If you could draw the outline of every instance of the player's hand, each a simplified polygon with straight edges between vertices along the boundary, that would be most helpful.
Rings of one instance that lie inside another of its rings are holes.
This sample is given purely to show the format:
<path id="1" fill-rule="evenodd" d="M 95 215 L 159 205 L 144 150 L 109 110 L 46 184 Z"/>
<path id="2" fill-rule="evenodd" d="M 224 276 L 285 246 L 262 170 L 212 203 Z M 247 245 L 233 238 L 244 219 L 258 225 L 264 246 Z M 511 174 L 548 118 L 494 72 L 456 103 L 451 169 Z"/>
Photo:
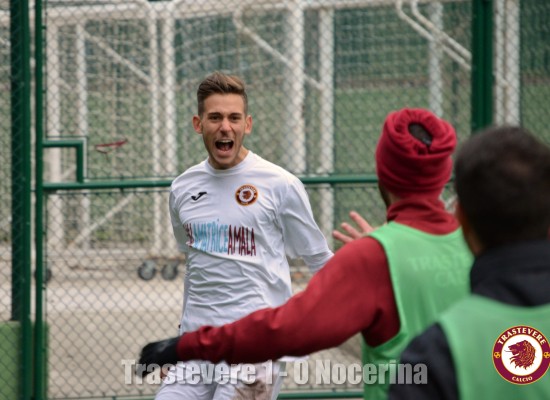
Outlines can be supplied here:
<path id="1" fill-rule="evenodd" d="M 333 238 L 345 244 L 350 242 L 356 239 L 360 238 L 373 231 L 374 229 L 360 214 L 355 211 L 351 211 L 349 215 L 352 220 L 354 221 L 358 228 L 357 229 L 348 223 L 345 222 L 340 225 L 341 229 L 347 233 L 347 234 L 341 232 L 335 229 L 332 233 Z"/>
<path id="2" fill-rule="evenodd" d="M 150 373 L 155 369 L 148 367 L 154 365 L 162 367 L 167 364 L 176 364 L 178 361 L 177 348 L 177 344 L 180 338 L 179 336 L 172 338 L 156 342 L 149 343 L 142 348 L 138 364 L 138 368 L 136 368 L 136 374 L 143 377 Z"/>

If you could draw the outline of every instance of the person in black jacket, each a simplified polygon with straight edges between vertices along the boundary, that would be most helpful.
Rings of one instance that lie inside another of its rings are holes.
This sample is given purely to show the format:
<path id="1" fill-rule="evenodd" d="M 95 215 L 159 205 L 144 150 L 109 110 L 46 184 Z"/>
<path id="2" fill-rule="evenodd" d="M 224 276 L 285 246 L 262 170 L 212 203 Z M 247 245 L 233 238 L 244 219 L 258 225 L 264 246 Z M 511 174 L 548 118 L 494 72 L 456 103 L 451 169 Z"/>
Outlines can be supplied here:
<path id="1" fill-rule="evenodd" d="M 518 127 L 503 126 L 490 128 L 475 135 L 466 142 L 457 154 L 455 162 L 455 182 L 458 199 L 456 215 L 462 226 L 464 236 L 475 257 L 470 276 L 471 295 L 454 306 L 442 315 L 437 322 L 418 336 L 406 347 L 401 356 L 401 364 L 426 364 L 428 371 L 427 384 L 393 384 L 390 390 L 390 399 L 511 399 L 550 398 L 550 376 L 544 376 L 550 364 L 550 271 L 550 147 L 537 140 L 528 130 Z M 527 351 L 518 350 L 522 345 L 530 349 L 530 358 Z"/>

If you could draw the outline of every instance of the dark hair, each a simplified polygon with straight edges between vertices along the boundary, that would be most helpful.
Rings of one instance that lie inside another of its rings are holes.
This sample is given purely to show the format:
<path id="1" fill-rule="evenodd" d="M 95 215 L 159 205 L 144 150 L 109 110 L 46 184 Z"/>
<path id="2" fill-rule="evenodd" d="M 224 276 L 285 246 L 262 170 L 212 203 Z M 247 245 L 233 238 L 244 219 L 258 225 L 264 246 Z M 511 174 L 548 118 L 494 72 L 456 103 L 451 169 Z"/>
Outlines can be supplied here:
<path id="1" fill-rule="evenodd" d="M 484 246 L 489 248 L 527 240 L 544 239 L 548 237 L 550 226 L 550 147 L 541 142 L 527 130 L 521 127 L 503 126 L 490 128 L 474 135 L 458 151 L 455 162 L 455 184 L 459 202 L 473 229 Z"/>
<path id="2" fill-rule="evenodd" d="M 197 91 L 198 116 L 202 116 L 204 109 L 204 101 L 210 96 L 214 94 L 236 94 L 242 96 L 244 103 L 244 111 L 246 115 L 248 111 L 248 101 L 244 82 L 239 77 L 232 75 L 228 75 L 216 71 L 204 79 L 200 84 Z"/>
<path id="3" fill-rule="evenodd" d="M 423 125 L 416 123 L 411 123 L 408 127 L 409 133 L 418 140 L 423 143 L 428 147 L 431 145 L 433 138 L 432 134 L 431 134 L 425 129 Z"/>

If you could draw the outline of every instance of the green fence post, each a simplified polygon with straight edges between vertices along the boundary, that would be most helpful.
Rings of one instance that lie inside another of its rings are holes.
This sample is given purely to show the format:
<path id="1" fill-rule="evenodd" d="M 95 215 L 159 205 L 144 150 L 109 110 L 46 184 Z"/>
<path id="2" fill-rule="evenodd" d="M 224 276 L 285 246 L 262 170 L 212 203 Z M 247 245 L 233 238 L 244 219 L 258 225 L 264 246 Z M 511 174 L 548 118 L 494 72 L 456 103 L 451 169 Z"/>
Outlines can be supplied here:
<path id="1" fill-rule="evenodd" d="M 493 29 L 493 0 L 473 0 L 472 11 L 472 71 L 471 76 L 472 94 L 471 127 L 473 132 L 483 128 L 492 124 L 493 120 Z"/>
<path id="2" fill-rule="evenodd" d="M 42 0 L 35 0 L 35 23 L 34 27 L 35 35 L 35 120 L 35 193 L 36 197 L 35 208 L 35 247 L 36 277 L 35 302 L 36 314 L 35 318 L 34 355 L 35 365 L 33 378 L 34 382 L 34 398 L 38 400 L 46 398 L 47 376 L 47 359 L 45 355 L 47 351 L 45 338 L 46 334 L 44 319 L 44 246 L 43 242 L 44 218 L 44 206 L 45 200 L 43 188 L 43 153 L 44 149 L 43 116 L 43 36 L 42 13 Z"/>
<path id="3" fill-rule="evenodd" d="M 11 0 L 10 5 L 10 38 L 11 48 L 10 52 L 11 64 L 10 76 L 11 80 L 11 155 L 12 231 L 12 308 L 11 319 L 20 323 L 19 349 L 20 359 L 12 361 L 18 365 L 18 382 L 19 398 L 26 400 L 31 398 L 32 365 L 32 328 L 30 316 L 31 308 L 31 203 L 31 182 L 32 178 L 31 169 L 31 132 L 30 91 L 31 86 L 30 63 L 30 40 L 28 0 Z"/>

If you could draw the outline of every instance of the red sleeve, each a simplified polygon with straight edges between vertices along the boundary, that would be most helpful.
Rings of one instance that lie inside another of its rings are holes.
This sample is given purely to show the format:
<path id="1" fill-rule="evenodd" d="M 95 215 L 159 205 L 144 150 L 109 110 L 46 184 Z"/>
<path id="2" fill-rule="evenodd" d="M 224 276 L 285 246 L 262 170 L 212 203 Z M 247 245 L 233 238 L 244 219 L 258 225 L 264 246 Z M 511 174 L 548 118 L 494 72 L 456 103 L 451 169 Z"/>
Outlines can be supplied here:
<path id="1" fill-rule="evenodd" d="M 393 303 L 393 296 L 385 254 L 377 241 L 367 237 L 352 242 L 342 247 L 322 269 L 314 275 L 305 290 L 295 295 L 280 307 L 259 310 L 238 321 L 219 327 L 205 326 L 194 332 L 186 333 L 178 343 L 178 355 L 182 361 L 194 359 L 208 360 L 214 362 L 225 361 L 229 363 L 261 362 L 270 359 L 277 359 L 283 356 L 301 356 L 338 345 L 360 331 L 364 333 L 376 321 L 380 319 L 381 311 L 388 305 L 380 305 L 380 286 L 390 287 L 391 299 Z"/>

